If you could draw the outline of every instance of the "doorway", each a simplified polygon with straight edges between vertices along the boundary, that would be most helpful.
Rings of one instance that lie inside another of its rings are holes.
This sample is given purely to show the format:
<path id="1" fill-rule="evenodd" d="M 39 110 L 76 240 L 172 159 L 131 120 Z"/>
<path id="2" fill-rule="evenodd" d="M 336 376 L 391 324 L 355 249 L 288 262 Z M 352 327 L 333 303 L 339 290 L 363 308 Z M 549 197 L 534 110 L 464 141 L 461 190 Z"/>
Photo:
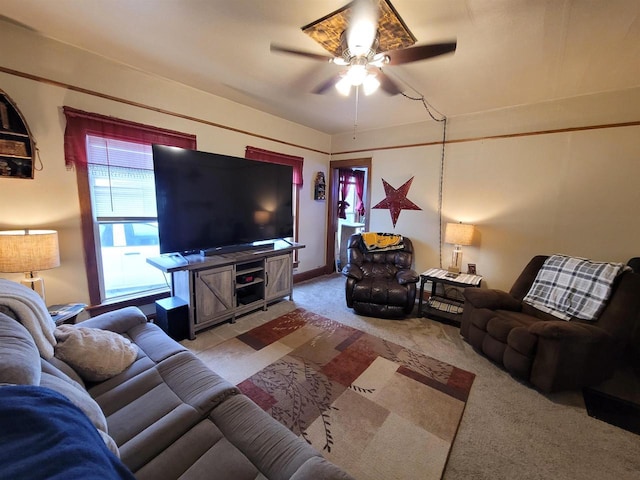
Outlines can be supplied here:
<path id="1" fill-rule="evenodd" d="M 327 271 L 340 271 L 346 263 L 345 244 L 351 234 L 369 230 L 371 179 L 372 175 L 371 168 L 372 158 L 367 158 L 330 161 L 328 188 L 328 199 L 329 203 L 327 237 Z M 360 200 L 356 193 L 355 180 L 346 188 L 341 188 L 340 177 L 340 169 L 348 169 L 359 172 L 364 176 L 361 201 L 363 208 L 358 209 Z M 343 204 L 345 218 L 340 218 L 339 212 L 341 208 L 338 202 L 345 202 L 349 205 Z M 343 195 L 346 195 L 346 199 L 342 199 Z"/>

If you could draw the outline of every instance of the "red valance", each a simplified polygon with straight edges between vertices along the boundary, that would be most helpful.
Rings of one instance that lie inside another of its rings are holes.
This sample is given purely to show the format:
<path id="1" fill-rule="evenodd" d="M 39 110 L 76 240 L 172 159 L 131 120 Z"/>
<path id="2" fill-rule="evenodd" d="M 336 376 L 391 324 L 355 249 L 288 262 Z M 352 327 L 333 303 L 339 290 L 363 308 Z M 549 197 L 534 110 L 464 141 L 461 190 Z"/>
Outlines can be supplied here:
<path id="1" fill-rule="evenodd" d="M 246 146 L 245 158 L 270 163 L 293 166 L 293 183 L 301 188 L 303 184 L 303 157 L 288 155 L 280 153 L 249 146 Z"/>
<path id="2" fill-rule="evenodd" d="M 87 112 L 64 106 L 63 111 L 66 118 L 66 125 L 64 138 L 65 163 L 68 169 L 75 165 L 87 165 L 86 144 L 86 136 L 89 134 L 128 141 L 147 144 L 157 144 L 173 146 L 195 150 L 197 147 L 196 136 L 175 131 L 155 127 L 103 115 Z"/>

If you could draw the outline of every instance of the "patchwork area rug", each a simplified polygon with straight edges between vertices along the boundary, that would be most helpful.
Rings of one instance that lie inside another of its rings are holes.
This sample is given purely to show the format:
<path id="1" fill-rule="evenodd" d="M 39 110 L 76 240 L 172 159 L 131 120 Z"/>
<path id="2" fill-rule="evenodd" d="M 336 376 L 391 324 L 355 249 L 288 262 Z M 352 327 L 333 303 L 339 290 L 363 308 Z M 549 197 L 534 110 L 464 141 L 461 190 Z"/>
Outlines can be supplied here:
<path id="1" fill-rule="evenodd" d="M 322 452 L 325 457 L 340 466 L 358 479 L 436 479 L 441 478 L 475 375 L 448 364 L 307 311 L 298 309 L 202 352 L 208 365 L 226 378 L 237 384 L 242 391 L 276 419 Z"/>

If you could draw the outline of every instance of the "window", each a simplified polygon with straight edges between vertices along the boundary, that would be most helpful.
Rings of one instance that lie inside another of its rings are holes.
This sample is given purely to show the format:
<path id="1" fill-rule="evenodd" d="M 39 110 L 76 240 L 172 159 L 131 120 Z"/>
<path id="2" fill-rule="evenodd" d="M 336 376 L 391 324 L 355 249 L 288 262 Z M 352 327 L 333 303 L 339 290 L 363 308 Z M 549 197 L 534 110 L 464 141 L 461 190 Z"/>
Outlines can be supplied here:
<path id="1" fill-rule="evenodd" d="M 129 295 L 167 287 L 167 281 L 163 273 L 146 262 L 146 258 L 160 255 L 151 146 L 142 144 L 87 135 L 87 146 L 88 176 L 94 220 L 98 228 L 96 243 L 96 253 L 102 298 L 107 300 L 124 295 Z"/>
<path id="2" fill-rule="evenodd" d="M 63 107 L 67 123 L 64 137 L 65 159 L 68 168 L 75 168 L 77 176 L 87 277 L 91 306 L 109 303 L 120 306 L 130 304 L 144 304 L 166 294 L 167 281 L 161 272 L 147 264 L 146 257 L 159 254 L 159 248 L 155 201 L 155 189 L 151 145 L 158 144 L 191 149 L 197 149 L 195 136 L 65 107 Z"/>

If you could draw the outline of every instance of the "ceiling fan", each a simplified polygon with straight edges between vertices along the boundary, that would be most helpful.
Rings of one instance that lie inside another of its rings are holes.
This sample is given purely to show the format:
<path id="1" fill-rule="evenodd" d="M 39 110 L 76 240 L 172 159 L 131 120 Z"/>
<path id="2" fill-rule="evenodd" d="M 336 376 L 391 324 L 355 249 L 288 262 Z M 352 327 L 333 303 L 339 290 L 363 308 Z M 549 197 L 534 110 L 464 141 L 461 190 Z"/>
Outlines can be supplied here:
<path id="1" fill-rule="evenodd" d="M 344 7 L 302 28 L 304 32 L 310 35 L 334 56 L 313 53 L 271 43 L 271 51 L 291 54 L 335 64 L 346 68 L 333 77 L 317 86 L 313 93 L 323 94 L 333 86 L 344 95 L 348 95 L 352 87 L 362 87 L 365 94 L 369 95 L 380 87 L 386 92 L 392 95 L 402 93 L 401 87 L 382 71 L 382 67 L 400 65 L 436 57 L 456 50 L 456 41 L 443 43 L 412 46 L 416 40 L 406 26 L 389 0 L 355 0 Z M 314 37 L 314 28 L 318 28 L 319 34 Z"/>

